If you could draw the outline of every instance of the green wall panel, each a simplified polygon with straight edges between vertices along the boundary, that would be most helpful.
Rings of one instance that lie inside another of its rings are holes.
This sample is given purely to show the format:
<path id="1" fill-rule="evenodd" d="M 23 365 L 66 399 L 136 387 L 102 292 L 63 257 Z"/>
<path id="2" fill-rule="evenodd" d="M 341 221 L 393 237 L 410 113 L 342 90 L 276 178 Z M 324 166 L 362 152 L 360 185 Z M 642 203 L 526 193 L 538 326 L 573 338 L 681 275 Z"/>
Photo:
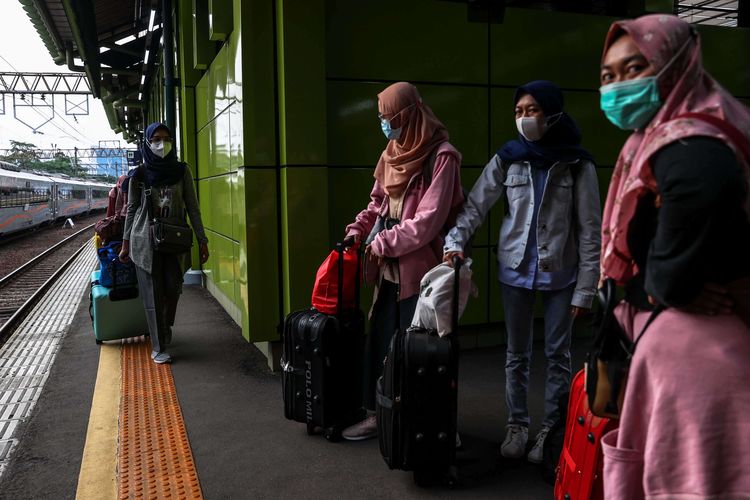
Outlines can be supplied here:
<path id="1" fill-rule="evenodd" d="M 241 46 L 242 42 L 241 32 L 237 29 L 230 37 L 225 46 L 226 52 L 227 78 L 226 97 L 230 102 L 234 100 L 242 101 L 242 59 L 243 55 Z"/>
<path id="2" fill-rule="evenodd" d="M 439 119 L 443 122 L 450 134 L 450 142 L 462 153 L 462 163 L 473 165 L 484 165 L 487 160 L 489 125 L 489 101 L 487 88 L 454 86 L 438 86 L 421 84 L 418 88 L 425 103 L 429 105 Z"/>
<path id="3" fill-rule="evenodd" d="M 199 194 L 199 205 L 200 207 L 203 225 L 207 229 L 213 228 L 215 226 L 214 221 L 214 212 L 211 203 L 211 191 L 208 184 L 210 180 L 206 179 L 197 181 L 197 190 Z M 211 244 L 209 241 L 209 250 L 211 250 Z"/>
<path id="4" fill-rule="evenodd" d="M 209 76 L 208 83 L 208 96 L 209 102 L 208 107 L 209 113 L 220 114 L 229 104 L 227 96 L 228 65 L 227 54 L 227 46 L 225 43 L 214 58 L 207 72 Z"/>
<path id="5" fill-rule="evenodd" d="M 233 238 L 234 231 L 232 221 L 233 221 L 232 208 L 232 175 L 222 175 L 224 176 L 213 177 L 200 181 L 200 185 L 204 192 L 208 194 L 208 200 L 209 206 L 205 208 L 210 211 L 210 225 L 207 225 L 211 230 L 221 234 L 225 237 L 229 238 Z"/>
<path id="6" fill-rule="evenodd" d="M 323 165 L 326 161 L 326 91 L 325 76 L 326 56 L 324 44 L 325 37 L 324 0 L 293 1 L 277 0 L 277 49 L 280 61 L 278 65 L 281 163 L 285 165 Z"/>
<path id="7" fill-rule="evenodd" d="M 243 123 L 244 164 L 248 166 L 264 166 L 275 165 L 277 153 L 276 136 L 277 119 L 275 105 L 274 74 L 274 41 L 273 2 L 262 0 L 242 0 L 240 14 L 235 7 L 235 22 L 242 22 L 240 48 L 242 56 L 240 76 L 243 90 Z"/>
<path id="8" fill-rule="evenodd" d="M 199 178 L 204 178 L 209 176 L 209 172 L 211 161 L 211 127 L 205 127 L 197 132 L 197 146 L 198 170 L 197 170 Z"/>
<path id="9" fill-rule="evenodd" d="M 242 237 L 247 234 L 240 226 L 245 220 L 240 212 L 244 205 L 244 201 L 242 197 L 245 193 L 240 193 L 239 178 L 239 172 L 234 172 L 229 176 L 231 184 L 230 188 L 231 204 L 232 208 L 230 216 L 231 218 L 232 238 L 242 243 Z"/>
<path id="10" fill-rule="evenodd" d="M 193 40 L 194 32 L 192 28 L 192 0 L 178 0 L 178 9 L 179 17 L 177 20 L 177 31 L 178 39 L 176 48 L 179 52 L 179 57 L 178 61 L 180 78 L 182 86 L 193 87 L 196 85 L 201 76 L 202 72 L 194 68 L 194 44 Z"/>
<path id="11" fill-rule="evenodd" d="M 220 234 L 207 228 L 207 236 L 210 241 L 210 253 L 209 260 L 205 263 L 203 268 L 207 279 L 211 280 L 224 295 L 231 301 L 235 301 L 234 293 L 235 289 L 234 284 L 234 253 L 233 246 L 234 242 Z"/>
<path id="12" fill-rule="evenodd" d="M 730 29 L 717 27 L 701 26 L 699 30 L 701 35 L 703 59 L 706 68 L 718 82 L 733 94 L 746 97 L 750 97 L 750 28 L 736 28 Z"/>
<path id="13" fill-rule="evenodd" d="M 282 190 L 284 194 L 282 201 L 282 216 L 286 225 L 285 231 L 287 243 L 285 250 L 285 281 L 289 284 L 286 295 L 291 310 L 309 307 L 312 287 L 317 269 L 331 249 L 326 240 L 320 236 L 330 234 L 328 224 L 328 208 L 326 203 L 310 203 L 310 193 L 314 194 L 314 200 L 328 200 L 327 168 L 283 168 L 282 173 Z"/>
<path id="14" fill-rule="evenodd" d="M 243 324 L 243 336 L 254 342 L 279 339 L 275 328 L 280 319 L 279 294 L 279 279 L 281 272 L 279 266 L 278 225 L 279 215 L 277 211 L 276 182 L 277 171 L 265 169 L 241 169 L 238 173 L 238 190 L 244 194 L 244 209 L 240 212 L 242 217 L 239 228 L 241 240 L 240 257 L 240 285 L 246 289 L 245 299 L 239 306 L 246 309 L 247 325 Z"/>
<path id="15" fill-rule="evenodd" d="M 208 0 L 209 24 L 209 39 L 215 41 L 224 41 L 232 30 L 234 25 L 233 20 L 233 0 Z"/>
<path id="16" fill-rule="evenodd" d="M 230 155 L 230 117 L 229 112 L 225 110 L 218 115 L 208 126 L 211 130 L 211 148 L 210 163 L 207 170 L 209 176 L 223 175 L 227 173 L 231 170 Z"/>
<path id="17" fill-rule="evenodd" d="M 349 0 L 328 0 L 326 4 L 326 35 L 327 73 L 329 77 L 364 78 L 391 80 L 487 83 L 487 24 L 466 22 L 467 8 L 465 3 L 437 2 L 430 0 L 387 0 L 383 1 L 367 0 L 353 2 Z"/>
<path id="18" fill-rule="evenodd" d="M 205 73 L 198 82 L 195 89 L 196 95 L 195 105 L 196 121 L 196 127 L 199 129 L 203 128 L 213 116 L 213 110 L 209 113 L 208 105 L 209 101 L 208 86 L 208 73 Z"/>
<path id="19" fill-rule="evenodd" d="M 345 227 L 352 222 L 358 213 L 366 207 L 370 200 L 370 193 L 374 182 L 373 169 L 365 168 L 334 168 L 328 170 L 328 212 L 330 227 L 330 237 L 327 242 L 330 246 L 344 238 Z"/>
<path id="20" fill-rule="evenodd" d="M 361 166 L 370 165 L 374 168 L 387 141 L 383 135 L 377 115 L 377 93 L 383 90 L 387 85 L 376 83 L 328 82 L 327 86 L 328 165 Z"/>
<path id="21" fill-rule="evenodd" d="M 229 170 L 235 171 L 240 167 L 244 165 L 244 148 L 243 133 L 244 131 L 242 109 L 241 103 L 234 101 L 225 113 L 229 114 Z"/>
<path id="22" fill-rule="evenodd" d="M 564 88 L 582 88 L 595 89 L 599 87 L 598 76 L 603 40 L 613 19 L 608 17 L 542 11 L 534 9 L 507 8 L 503 23 L 491 24 L 491 72 L 492 84 L 516 86 L 531 80 L 543 79 L 552 80 Z"/>

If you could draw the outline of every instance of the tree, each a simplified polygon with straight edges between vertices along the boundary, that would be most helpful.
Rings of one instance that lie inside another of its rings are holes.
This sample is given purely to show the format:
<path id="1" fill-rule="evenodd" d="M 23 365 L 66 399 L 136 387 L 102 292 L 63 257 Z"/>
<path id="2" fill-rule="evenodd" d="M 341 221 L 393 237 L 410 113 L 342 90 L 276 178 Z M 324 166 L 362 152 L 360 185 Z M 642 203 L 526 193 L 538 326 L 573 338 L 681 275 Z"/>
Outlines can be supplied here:
<path id="1" fill-rule="evenodd" d="M 39 160 L 40 155 L 38 153 L 36 145 L 29 143 L 11 140 L 10 139 L 11 146 L 9 155 L 0 158 L 1 159 L 8 162 L 13 163 L 21 167 L 30 168 L 31 164 Z"/>

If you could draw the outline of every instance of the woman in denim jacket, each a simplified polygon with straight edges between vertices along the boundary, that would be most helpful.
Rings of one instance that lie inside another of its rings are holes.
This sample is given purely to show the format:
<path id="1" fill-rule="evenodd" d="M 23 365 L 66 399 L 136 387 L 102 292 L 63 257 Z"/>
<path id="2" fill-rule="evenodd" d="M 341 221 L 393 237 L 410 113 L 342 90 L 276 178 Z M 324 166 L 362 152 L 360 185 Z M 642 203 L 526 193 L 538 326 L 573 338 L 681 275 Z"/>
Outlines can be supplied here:
<path id="1" fill-rule="evenodd" d="M 461 155 L 448 141 L 448 132 L 429 107 L 422 102 L 416 87 L 406 82 L 397 82 L 378 94 L 379 117 L 382 130 L 388 141 L 374 172 L 375 180 L 368 205 L 345 230 L 349 241 L 363 241 L 366 245 L 368 280 L 376 282 L 375 301 L 371 314 L 371 331 L 367 340 L 364 373 L 366 391 L 364 405 L 369 410 L 374 410 L 375 382 L 382 372 L 383 361 L 394 332 L 409 326 L 416 308 L 420 281 L 426 272 L 440 262 L 445 228 L 452 214 L 456 213 L 463 202 L 459 173 Z M 342 437 L 351 440 L 366 439 L 377 435 L 376 417 L 372 414 L 363 421 L 344 430 Z M 386 223 L 380 232 L 373 231 L 379 218 Z"/>
<path id="2" fill-rule="evenodd" d="M 462 258 L 464 247 L 496 202 L 505 196 L 507 209 L 500 231 L 498 245 L 498 265 L 508 338 L 506 364 L 506 402 L 509 413 L 506 437 L 501 448 L 502 456 L 519 459 L 525 453 L 530 422 L 527 405 L 529 369 L 533 335 L 533 307 L 538 290 L 541 294 L 544 306 L 545 352 L 547 359 L 547 377 L 545 389 L 545 416 L 527 460 L 541 463 L 543 444 L 549 429 L 559 417 L 558 402 L 569 388 L 571 375 L 569 346 L 573 319 L 591 307 L 599 275 L 600 231 L 601 221 L 598 183 L 592 156 L 580 146 L 581 135 L 574 121 L 563 110 L 563 96 L 558 86 L 549 81 L 533 81 L 518 88 L 514 94 L 515 114 L 519 137 L 503 145 L 492 158 L 473 187 L 453 229 L 448 234 L 444 248 L 444 259 L 449 262 L 456 255 Z"/>

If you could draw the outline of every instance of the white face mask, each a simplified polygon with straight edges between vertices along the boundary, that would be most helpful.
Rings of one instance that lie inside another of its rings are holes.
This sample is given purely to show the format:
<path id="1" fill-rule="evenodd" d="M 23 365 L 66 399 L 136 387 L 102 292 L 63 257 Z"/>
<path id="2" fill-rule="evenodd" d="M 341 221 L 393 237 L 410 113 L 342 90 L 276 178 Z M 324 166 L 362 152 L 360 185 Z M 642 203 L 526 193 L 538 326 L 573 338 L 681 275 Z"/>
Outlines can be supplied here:
<path id="1" fill-rule="evenodd" d="M 526 139 L 532 142 L 540 140 L 544 135 L 548 129 L 558 121 L 562 114 L 562 112 L 549 117 L 545 120 L 541 120 L 536 117 L 523 117 L 516 119 L 517 131 Z"/>
<path id="2" fill-rule="evenodd" d="M 153 143 L 149 143 L 149 147 L 153 153 L 161 158 L 163 158 L 168 155 L 171 150 L 172 146 L 171 142 L 159 141 L 154 141 Z"/>
<path id="3" fill-rule="evenodd" d="M 521 117 L 516 119 L 517 130 L 526 139 L 533 142 L 539 140 L 543 135 L 546 130 L 546 124 L 541 122 L 535 117 Z"/>

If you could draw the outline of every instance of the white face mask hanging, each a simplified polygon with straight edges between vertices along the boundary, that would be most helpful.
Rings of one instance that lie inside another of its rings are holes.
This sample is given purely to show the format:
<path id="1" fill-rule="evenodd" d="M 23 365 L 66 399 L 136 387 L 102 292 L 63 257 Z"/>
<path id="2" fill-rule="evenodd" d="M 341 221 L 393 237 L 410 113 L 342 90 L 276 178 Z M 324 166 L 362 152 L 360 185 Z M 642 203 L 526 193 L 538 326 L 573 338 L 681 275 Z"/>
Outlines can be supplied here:
<path id="1" fill-rule="evenodd" d="M 149 142 L 149 147 L 153 153 L 161 158 L 163 158 L 168 155 L 171 150 L 172 146 L 171 142 L 159 141 L 155 141 L 150 143 Z"/>

